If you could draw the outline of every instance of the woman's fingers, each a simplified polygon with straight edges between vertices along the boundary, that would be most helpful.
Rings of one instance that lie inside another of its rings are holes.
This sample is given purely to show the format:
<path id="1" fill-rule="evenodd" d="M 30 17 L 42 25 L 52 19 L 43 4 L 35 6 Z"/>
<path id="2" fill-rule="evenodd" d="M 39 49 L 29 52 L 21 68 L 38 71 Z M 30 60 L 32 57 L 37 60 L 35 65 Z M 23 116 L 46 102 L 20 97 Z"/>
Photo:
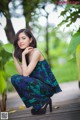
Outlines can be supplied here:
<path id="1" fill-rule="evenodd" d="M 24 55 L 28 53 L 33 50 L 33 47 L 27 47 L 23 52 Z"/>
<path id="2" fill-rule="evenodd" d="M 28 53 L 29 52 L 33 50 L 33 47 L 29 47 L 28 49 Z"/>
<path id="3" fill-rule="evenodd" d="M 33 47 L 28 47 L 28 49 L 33 49 Z"/>

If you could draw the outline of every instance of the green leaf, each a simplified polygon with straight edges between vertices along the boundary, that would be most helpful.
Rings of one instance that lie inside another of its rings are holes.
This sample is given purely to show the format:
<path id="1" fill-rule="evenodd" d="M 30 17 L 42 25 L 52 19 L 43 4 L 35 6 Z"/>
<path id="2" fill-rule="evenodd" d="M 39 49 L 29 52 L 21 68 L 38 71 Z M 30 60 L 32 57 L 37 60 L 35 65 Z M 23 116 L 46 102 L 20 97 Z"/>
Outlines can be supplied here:
<path id="1" fill-rule="evenodd" d="M 1 71 L 0 72 L 0 93 L 2 94 L 6 88 L 7 87 L 6 84 L 5 78 L 6 79 L 4 76 L 5 72 Z"/>
<path id="2" fill-rule="evenodd" d="M 76 49 L 76 59 L 78 71 L 78 77 L 80 81 L 80 44 L 79 44 Z"/>
<path id="3" fill-rule="evenodd" d="M 67 4 L 66 8 L 64 9 L 67 11 L 73 6 L 71 4 Z"/>
<path id="4" fill-rule="evenodd" d="M 13 45 L 9 43 L 3 45 L 4 50 L 10 53 L 12 53 L 13 49 Z"/>
<path id="5" fill-rule="evenodd" d="M 80 32 L 79 31 L 73 35 L 68 48 L 68 53 L 71 54 L 75 54 L 76 53 L 76 49 L 77 47 L 80 43 Z"/>
<path id="6" fill-rule="evenodd" d="M 13 74 L 17 74 L 17 73 L 13 60 L 9 60 L 5 65 L 5 70 L 7 74 L 7 75 L 12 76 Z"/>
<path id="7" fill-rule="evenodd" d="M 76 59 L 78 59 L 80 64 L 80 45 L 80 44 L 79 44 L 76 49 Z"/>

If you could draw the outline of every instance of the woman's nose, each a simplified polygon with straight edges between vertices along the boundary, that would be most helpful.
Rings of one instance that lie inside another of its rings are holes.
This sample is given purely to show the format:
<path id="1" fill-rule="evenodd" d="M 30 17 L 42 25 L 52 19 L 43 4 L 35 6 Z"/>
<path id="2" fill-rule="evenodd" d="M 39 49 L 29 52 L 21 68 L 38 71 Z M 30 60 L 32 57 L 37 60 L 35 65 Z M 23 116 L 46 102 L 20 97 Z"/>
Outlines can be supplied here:
<path id="1" fill-rule="evenodd" d="M 23 43 L 22 39 L 19 39 L 19 43 Z"/>

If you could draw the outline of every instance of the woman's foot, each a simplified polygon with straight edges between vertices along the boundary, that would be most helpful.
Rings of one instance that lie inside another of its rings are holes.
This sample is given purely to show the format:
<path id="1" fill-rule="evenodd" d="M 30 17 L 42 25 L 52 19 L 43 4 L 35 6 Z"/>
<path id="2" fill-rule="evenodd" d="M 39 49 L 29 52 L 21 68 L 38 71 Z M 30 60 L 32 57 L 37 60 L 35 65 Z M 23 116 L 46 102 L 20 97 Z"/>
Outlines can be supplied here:
<path id="1" fill-rule="evenodd" d="M 46 113 L 46 109 L 49 104 L 50 113 L 51 111 L 52 113 L 52 100 L 50 98 L 47 103 L 44 105 L 38 110 L 35 110 L 33 107 L 31 110 L 32 115 L 41 115 Z"/>
<path id="2" fill-rule="evenodd" d="M 43 109 L 35 110 L 34 108 L 32 109 L 31 110 L 32 115 L 41 115 L 46 113 L 47 112 Z"/>

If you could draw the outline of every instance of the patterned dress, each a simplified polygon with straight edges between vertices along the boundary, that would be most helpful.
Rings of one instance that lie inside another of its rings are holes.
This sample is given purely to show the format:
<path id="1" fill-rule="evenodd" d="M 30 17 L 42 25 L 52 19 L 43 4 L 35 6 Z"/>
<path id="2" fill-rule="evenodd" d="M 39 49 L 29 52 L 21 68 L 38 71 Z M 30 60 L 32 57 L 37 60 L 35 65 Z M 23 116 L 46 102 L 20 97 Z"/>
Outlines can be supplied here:
<path id="1" fill-rule="evenodd" d="M 16 74 L 11 77 L 11 81 L 16 90 L 24 103 L 26 107 L 30 107 L 33 106 L 35 110 L 36 109 L 37 110 L 45 104 L 51 96 L 55 95 L 54 94 L 62 91 L 60 87 L 59 86 L 58 82 L 57 82 L 55 77 L 51 70 L 51 69 L 47 61 L 48 60 L 43 59 L 45 60 L 39 61 L 38 62 L 35 68 L 32 73 L 28 76 L 24 76 L 17 74 Z"/>

